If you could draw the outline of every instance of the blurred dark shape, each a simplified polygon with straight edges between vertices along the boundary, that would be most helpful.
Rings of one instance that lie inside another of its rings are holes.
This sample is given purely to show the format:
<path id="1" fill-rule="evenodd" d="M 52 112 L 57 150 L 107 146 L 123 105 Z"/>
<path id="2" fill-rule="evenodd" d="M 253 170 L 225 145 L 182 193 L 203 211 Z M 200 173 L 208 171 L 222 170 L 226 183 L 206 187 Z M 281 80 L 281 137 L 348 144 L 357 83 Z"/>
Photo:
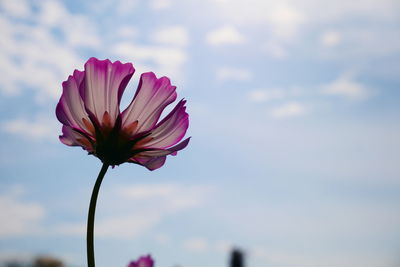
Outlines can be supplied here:
<path id="1" fill-rule="evenodd" d="M 52 257 L 46 256 L 40 256 L 33 259 L 20 259 L 14 258 L 16 259 L 10 259 L 3 262 L 0 261 L 0 267 L 65 267 L 65 266 L 61 260 Z"/>
<path id="2" fill-rule="evenodd" d="M 30 266 L 21 262 L 19 262 L 15 260 L 15 261 L 6 262 L 4 265 L 6 267 L 27 267 Z"/>
<path id="3" fill-rule="evenodd" d="M 232 250 L 231 254 L 230 267 L 243 267 L 245 266 L 244 261 L 244 253 L 239 249 L 236 248 Z"/>
<path id="4" fill-rule="evenodd" d="M 62 267 L 65 265 L 63 265 L 62 261 L 59 260 L 51 257 L 47 257 L 43 256 L 42 257 L 38 257 L 34 262 L 33 267 Z"/>

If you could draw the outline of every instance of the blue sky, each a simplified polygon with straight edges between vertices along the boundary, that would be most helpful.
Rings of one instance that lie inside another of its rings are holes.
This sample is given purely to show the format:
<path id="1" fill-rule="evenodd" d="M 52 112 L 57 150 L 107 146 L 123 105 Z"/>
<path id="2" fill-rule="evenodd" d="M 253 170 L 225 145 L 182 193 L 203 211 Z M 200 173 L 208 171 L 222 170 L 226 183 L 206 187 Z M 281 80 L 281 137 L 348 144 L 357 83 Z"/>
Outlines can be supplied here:
<path id="1" fill-rule="evenodd" d="M 191 144 L 176 157 L 170 157 L 164 167 L 152 173 L 137 165 L 125 164 L 109 171 L 101 189 L 96 216 L 96 245 L 97 267 L 121 266 L 140 255 L 150 253 L 156 258 L 156 266 L 225 267 L 231 246 L 240 246 L 248 253 L 248 267 L 392 267 L 400 265 L 400 91 L 400 3 L 395 0 L 334 1 L 300 0 L 273 1 L 269 0 L 152 0 L 46 1 L 2 0 L 0 6 L 0 136 L 2 141 L 0 158 L 0 261 L 16 257 L 28 259 L 34 255 L 47 254 L 62 258 L 70 266 L 85 266 L 85 222 L 90 193 L 101 164 L 82 150 L 65 146 L 57 140 L 62 128 L 53 111 L 61 93 L 61 83 L 76 69 L 81 69 L 90 56 L 133 63 L 137 70 L 125 93 L 122 105 L 126 107 L 134 93 L 140 73 L 153 70 L 158 76 L 168 76 L 177 87 L 179 96 L 188 100 Z"/>

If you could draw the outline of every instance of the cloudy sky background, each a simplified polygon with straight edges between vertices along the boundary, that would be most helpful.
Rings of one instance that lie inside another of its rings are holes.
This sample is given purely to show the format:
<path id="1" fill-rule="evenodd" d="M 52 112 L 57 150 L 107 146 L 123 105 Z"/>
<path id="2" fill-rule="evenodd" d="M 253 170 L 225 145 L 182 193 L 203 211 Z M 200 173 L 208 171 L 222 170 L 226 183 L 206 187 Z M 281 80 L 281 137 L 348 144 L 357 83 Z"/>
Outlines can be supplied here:
<path id="1" fill-rule="evenodd" d="M 63 258 L 71 267 L 85 266 L 85 226 L 90 193 L 101 164 L 79 148 L 66 147 L 57 140 L 62 128 L 54 116 L 54 109 L 61 92 L 61 83 L 76 69 L 82 69 L 85 61 L 92 56 L 133 63 L 137 71 L 123 98 L 123 107 L 131 101 L 140 73 L 153 70 L 158 76 L 168 76 L 178 88 L 179 96 L 187 98 L 190 117 L 189 135 L 193 137 L 189 146 L 176 157 L 170 157 L 162 169 L 150 172 L 140 166 L 125 164 L 109 171 L 101 189 L 96 217 L 96 257 L 98 267 L 121 266 L 140 255 L 150 253 L 156 258 L 156 266 L 209 267 L 226 266 L 228 251 L 233 245 L 246 249 L 249 267 L 395 267 L 400 265 L 400 4 L 397 0 L 330 1 L 310 0 L 244 0 L 58 1 L 0 0 L 0 7 L 0 174 L 0 261 L 15 257 L 28 259 L 34 255 L 47 254 Z"/>

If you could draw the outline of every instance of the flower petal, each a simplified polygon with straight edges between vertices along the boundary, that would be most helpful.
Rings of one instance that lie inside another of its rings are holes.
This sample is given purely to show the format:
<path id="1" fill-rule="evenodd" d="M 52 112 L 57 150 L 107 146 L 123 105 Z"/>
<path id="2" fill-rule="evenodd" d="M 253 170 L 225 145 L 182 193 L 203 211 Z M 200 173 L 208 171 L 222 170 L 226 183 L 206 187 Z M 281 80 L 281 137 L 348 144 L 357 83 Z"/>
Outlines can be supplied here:
<path id="1" fill-rule="evenodd" d="M 188 145 L 191 138 L 190 136 L 189 138 L 188 138 L 171 148 L 168 149 L 166 149 L 172 153 L 170 154 L 174 156 L 177 155 L 177 152 L 183 149 Z"/>
<path id="2" fill-rule="evenodd" d="M 185 110 L 186 110 L 185 105 L 186 101 L 182 99 L 170 113 L 156 126 L 149 137 L 153 137 L 151 141 L 147 142 L 146 147 L 157 148 L 166 148 L 176 144 L 182 139 L 186 132 L 189 125 L 188 115 Z"/>
<path id="3" fill-rule="evenodd" d="M 79 92 L 79 88 L 84 80 L 85 73 L 77 70 L 75 70 L 72 76 L 69 76 L 67 80 L 63 82 L 63 92 L 59 102 L 56 108 L 56 115 L 59 121 L 65 125 L 75 128 L 78 128 L 88 133 L 93 133 L 93 126 L 91 123 L 87 113 L 86 113 L 83 101 L 80 96 Z"/>
<path id="4" fill-rule="evenodd" d="M 165 149 L 154 150 L 142 152 L 135 156 L 130 159 L 131 162 L 137 163 L 147 168 L 152 171 L 153 170 L 157 169 L 163 166 L 166 160 L 166 155 L 171 155 L 175 156 L 177 153 L 177 151 L 184 149 L 188 144 L 190 140 L 190 137 L 189 137 L 177 145 L 171 148 Z"/>
<path id="5" fill-rule="evenodd" d="M 154 265 L 154 261 L 149 254 L 148 256 L 144 256 L 139 258 L 140 259 L 136 261 L 132 261 L 128 266 L 129 267 L 153 267 Z"/>
<path id="6" fill-rule="evenodd" d="M 162 112 L 166 106 L 175 101 L 177 96 L 176 91 L 176 87 L 171 85 L 169 78 L 165 77 L 157 78 L 154 73 L 151 72 L 147 73 L 143 73 L 141 76 L 137 91 L 131 103 L 122 113 L 122 127 L 130 126 L 133 122 L 138 121 L 138 125 L 132 135 L 140 131 L 144 131 L 151 130 L 156 124 Z"/>
<path id="7" fill-rule="evenodd" d="M 86 136 L 73 129 L 72 127 L 67 126 L 63 125 L 62 130 L 63 135 L 59 137 L 61 142 L 65 144 L 65 145 L 74 146 L 80 146 L 84 149 L 88 151 L 90 153 L 94 151 L 92 143 L 89 140 L 88 136 Z"/>
<path id="8" fill-rule="evenodd" d="M 100 123 L 106 111 L 110 117 L 112 125 L 119 114 L 119 106 L 122 95 L 128 83 L 134 72 L 134 69 L 131 63 L 122 64 L 119 60 L 113 63 L 109 60 L 99 60 L 95 58 L 90 58 L 85 65 L 85 84 L 80 89 L 80 93 L 87 111 L 95 116 Z"/>
<path id="9" fill-rule="evenodd" d="M 191 138 L 190 136 L 189 138 L 188 138 L 176 145 L 167 149 L 157 149 L 145 151 L 140 153 L 140 156 L 153 157 L 158 157 L 162 156 L 171 155 L 175 156 L 177 153 L 177 151 L 184 149 L 188 144 Z"/>
<path id="10" fill-rule="evenodd" d="M 160 156 L 162 157 L 157 157 L 146 159 L 140 159 L 140 161 L 142 161 L 141 165 L 145 166 L 148 170 L 152 171 L 161 167 L 165 164 L 166 158 L 166 156 Z"/>

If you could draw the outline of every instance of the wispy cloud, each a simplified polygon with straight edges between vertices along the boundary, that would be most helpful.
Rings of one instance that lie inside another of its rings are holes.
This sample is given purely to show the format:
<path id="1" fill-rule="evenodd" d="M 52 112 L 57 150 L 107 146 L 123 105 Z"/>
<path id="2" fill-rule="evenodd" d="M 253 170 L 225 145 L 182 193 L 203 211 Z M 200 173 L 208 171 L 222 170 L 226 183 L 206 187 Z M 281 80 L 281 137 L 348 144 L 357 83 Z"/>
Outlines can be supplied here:
<path id="1" fill-rule="evenodd" d="M 322 27 L 330 27 L 327 29 L 323 29 L 317 41 L 325 48 L 332 48 L 339 49 L 330 52 L 324 51 L 323 57 L 347 60 L 351 58 L 363 59 L 375 56 L 390 55 L 399 51 L 399 41 L 395 24 L 398 17 L 395 11 L 399 9 L 399 3 L 389 0 L 364 2 L 362 6 L 358 2 L 346 3 L 342 1 L 329 3 L 316 0 L 299 1 L 289 0 L 284 2 L 255 0 L 244 1 L 240 0 L 214 0 L 215 10 L 215 15 L 229 23 L 239 26 L 244 30 L 262 25 L 262 31 L 257 32 L 261 36 L 265 36 L 266 52 L 276 58 L 285 58 L 294 47 L 303 47 L 298 45 L 309 38 L 310 34 L 314 34 Z M 364 23 L 354 23 L 356 18 Z M 321 14 L 320 10 L 326 10 Z M 378 25 L 388 25 L 383 27 Z"/>
<path id="2" fill-rule="evenodd" d="M 47 116 L 38 116 L 33 119 L 25 118 L 19 118 L 3 122 L 0 126 L 1 126 L 1 130 L 9 134 L 20 137 L 25 140 L 42 141 L 57 141 L 57 137 L 61 130 L 58 124 L 54 118 L 50 118 Z"/>
<path id="3" fill-rule="evenodd" d="M 120 15 L 128 15 L 133 13 L 133 9 L 134 11 L 137 7 L 139 3 L 139 1 L 137 0 L 119 0 L 117 1 L 112 1 L 112 3 L 115 7 L 116 6 L 117 13 Z"/>
<path id="4" fill-rule="evenodd" d="M 225 240 L 212 240 L 208 238 L 202 237 L 194 237 L 188 239 L 183 242 L 183 248 L 189 252 L 194 253 L 208 253 L 212 252 L 221 254 L 226 255 L 232 249 L 233 245 L 233 243 L 229 241 Z"/>
<path id="5" fill-rule="evenodd" d="M 397 261 L 389 256 L 378 253 L 361 253 L 357 251 L 349 250 L 352 252 L 342 252 L 340 253 L 336 252 L 332 253 L 332 252 L 313 253 L 313 254 L 296 251 L 290 249 L 278 248 L 270 246 L 256 246 L 249 249 L 249 253 L 254 257 L 257 262 L 258 266 L 272 265 L 277 266 L 315 267 L 323 266 L 328 267 L 332 267 L 341 266 L 345 267 L 364 266 L 372 267 L 385 266 L 392 266 Z"/>
<path id="6" fill-rule="evenodd" d="M 40 204 L 33 202 L 25 201 L 21 199 L 24 193 L 24 189 L 17 187 L 8 192 L 0 195 L 0 208 L 2 215 L 0 219 L 0 237 L 12 237 L 16 236 L 36 234 L 41 231 L 40 225 L 44 219 L 45 215 L 45 209 Z"/>
<path id="7" fill-rule="evenodd" d="M 122 26 L 117 28 L 115 32 L 116 37 L 122 39 L 126 39 L 131 40 L 137 37 L 138 35 L 138 29 L 132 26 Z"/>
<path id="8" fill-rule="evenodd" d="M 135 62 L 135 66 L 140 65 L 145 66 L 138 70 L 139 72 L 150 71 L 155 71 L 157 74 L 162 76 L 167 75 L 170 77 L 182 79 L 183 77 L 183 67 L 187 59 L 187 53 L 182 48 L 159 45 L 138 45 L 131 42 L 121 42 L 114 45 L 111 50 L 114 54 L 128 61 Z M 150 66 L 154 67 L 151 70 Z"/>
<path id="9" fill-rule="evenodd" d="M 336 31 L 331 30 L 325 32 L 321 35 L 320 40 L 321 44 L 325 47 L 332 47 L 336 46 L 340 44 L 342 40 L 341 40 L 342 38 L 340 33 Z"/>
<path id="10" fill-rule="evenodd" d="M 98 237 L 118 238 L 123 239 L 127 237 L 130 238 L 135 237 L 147 231 L 160 222 L 160 217 L 156 214 L 151 213 L 147 214 L 142 214 L 139 216 L 124 217 L 118 218 L 114 218 L 102 221 L 96 226 L 97 230 Z"/>
<path id="11" fill-rule="evenodd" d="M 117 186 L 114 190 L 115 194 L 119 195 L 123 199 L 127 201 L 131 200 L 135 201 L 139 200 L 149 202 L 159 202 L 159 207 L 166 211 L 170 211 L 172 212 L 186 209 L 200 205 L 206 201 L 205 197 L 210 194 L 211 188 L 204 186 L 187 186 L 176 184 L 151 184 L 152 185 Z"/>
<path id="12" fill-rule="evenodd" d="M 173 26 L 163 27 L 151 35 L 154 42 L 167 45 L 185 46 L 188 45 L 189 41 L 189 36 L 187 30 L 184 26 L 180 25 L 177 25 Z"/>
<path id="13" fill-rule="evenodd" d="M 71 13 L 60 1 L 43 0 L 39 2 L 39 13 L 34 13 L 33 19 L 38 21 L 40 23 L 37 27 L 43 26 L 49 30 L 56 28 L 61 31 L 66 43 L 71 46 L 97 47 L 101 44 L 101 40 L 97 32 L 97 27 L 90 18 L 84 15 Z"/>
<path id="14" fill-rule="evenodd" d="M 298 34 L 298 29 L 304 22 L 306 18 L 305 14 L 304 14 L 297 8 L 293 4 L 287 3 L 281 3 L 272 6 L 272 7 L 265 10 L 269 10 L 266 15 L 266 20 L 271 27 L 272 32 L 273 32 L 277 39 L 282 40 L 290 40 Z"/>
<path id="15" fill-rule="evenodd" d="M 19 18 L 25 18 L 31 15 L 31 11 L 30 4 L 27 0 L 23 0 L 19 1 L 1 1 L 0 4 L 1 8 L 8 14 L 14 17 Z"/>
<path id="16" fill-rule="evenodd" d="M 251 71 L 247 69 L 239 68 L 226 67 L 222 67 L 218 69 L 217 68 L 216 74 L 217 80 L 222 81 L 248 81 L 252 79 L 253 75 Z"/>
<path id="17" fill-rule="evenodd" d="M 288 57 L 288 52 L 286 48 L 285 50 L 285 47 L 277 41 L 269 41 L 264 45 L 263 49 L 266 53 L 267 54 L 272 57 L 278 59 L 284 59 Z"/>
<path id="18" fill-rule="evenodd" d="M 206 239 L 204 238 L 194 238 L 187 240 L 184 244 L 184 248 L 189 251 L 199 253 L 204 252 L 209 249 L 209 245 Z"/>
<path id="19" fill-rule="evenodd" d="M 271 1 L 251 0 L 247 1 L 237 0 L 231 1 L 217 1 L 218 15 L 231 22 L 237 24 L 250 26 L 255 25 L 263 25 L 265 31 L 266 29 L 270 33 L 269 37 L 275 41 L 287 41 L 293 39 L 298 33 L 299 29 L 306 20 L 307 16 L 293 1 L 277 2 Z"/>
<path id="20" fill-rule="evenodd" d="M 200 186 L 186 186 L 175 184 L 157 184 L 147 185 L 123 185 L 115 186 L 110 190 L 104 193 L 106 199 L 113 216 L 98 218 L 96 225 L 96 235 L 105 238 L 129 239 L 138 236 L 147 232 L 155 226 L 161 223 L 164 218 L 183 211 L 203 205 L 210 195 L 211 191 L 210 187 Z M 56 227 L 56 232 L 68 235 L 83 235 L 85 232 L 85 223 L 65 223 Z"/>
<path id="21" fill-rule="evenodd" d="M 151 0 L 150 3 L 150 7 L 154 9 L 162 9 L 169 8 L 172 4 L 172 0 Z"/>
<path id="22" fill-rule="evenodd" d="M 322 50 L 319 56 L 325 59 L 349 62 L 350 60 L 357 61 L 362 61 L 385 57 L 398 54 L 400 53 L 400 40 L 395 37 L 396 33 L 392 27 L 381 28 L 371 27 L 361 27 L 357 25 L 350 25 L 339 29 L 322 32 L 319 39 L 319 42 L 322 46 Z"/>
<path id="23" fill-rule="evenodd" d="M 334 95 L 343 97 L 352 100 L 362 100 L 368 98 L 374 92 L 369 88 L 363 84 L 354 80 L 351 74 L 344 74 L 334 81 L 328 84 L 322 86 L 321 93 L 327 95 Z"/>
<path id="24" fill-rule="evenodd" d="M 35 9 L 31 3 L 25 2 L 17 2 L 25 7 L 18 9 L 8 4 L 8 10 L 12 9 L 11 16 L 0 16 L 0 27 L 2 31 L 2 40 L 0 44 L 0 70 L 3 74 L 0 78 L 0 87 L 3 93 L 10 95 L 15 95 L 27 88 L 36 90 L 36 99 L 40 101 L 55 100 L 59 95 L 61 90 L 60 81 L 66 78 L 72 69 L 76 68 L 82 62 L 76 50 L 78 47 L 95 48 L 102 43 L 96 32 L 96 27 L 87 17 L 70 13 L 60 1 L 45 1 L 36 2 Z M 26 15 L 23 20 L 17 20 L 13 15 Z M 56 31 L 63 38 L 58 38 Z"/>
<path id="25" fill-rule="evenodd" d="M 237 29 L 232 26 L 224 26 L 222 27 L 214 30 L 206 34 L 206 40 L 207 44 L 214 46 L 231 45 L 241 44 L 245 42 L 245 38 Z"/>
<path id="26" fill-rule="evenodd" d="M 282 119 L 292 117 L 297 117 L 302 116 L 308 113 L 309 111 L 309 107 L 301 103 L 297 102 L 289 102 L 273 108 L 270 111 L 270 115 L 274 118 L 278 119 Z"/>
<path id="27" fill-rule="evenodd" d="M 288 94 L 285 90 L 281 89 L 276 89 L 272 88 L 274 89 L 259 89 L 251 91 L 248 95 L 248 99 L 253 102 L 268 102 L 266 101 L 281 99 L 285 98 Z"/>

